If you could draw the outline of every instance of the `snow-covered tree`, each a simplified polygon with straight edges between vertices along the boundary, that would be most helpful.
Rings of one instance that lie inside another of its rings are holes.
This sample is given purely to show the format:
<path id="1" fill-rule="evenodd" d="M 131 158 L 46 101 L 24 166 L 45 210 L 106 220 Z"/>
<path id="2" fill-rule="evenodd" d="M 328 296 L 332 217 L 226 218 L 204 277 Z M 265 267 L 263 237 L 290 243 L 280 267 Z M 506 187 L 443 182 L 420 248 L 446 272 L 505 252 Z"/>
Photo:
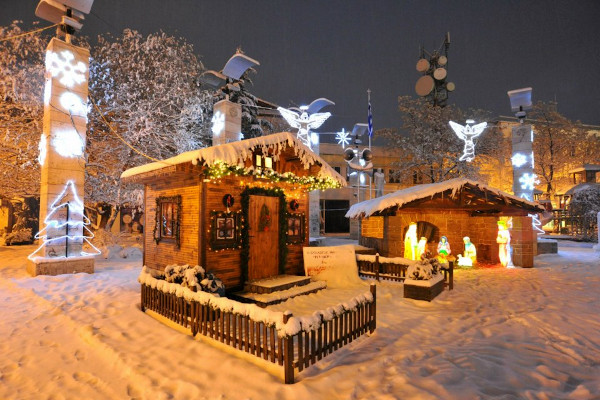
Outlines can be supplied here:
<path id="1" fill-rule="evenodd" d="M 486 156 L 493 156 L 501 147 L 499 143 L 501 135 L 495 134 L 496 130 L 495 126 L 490 126 L 476 139 L 475 160 L 471 162 L 458 161 L 463 152 L 464 144 L 452 130 L 449 124 L 450 119 L 463 124 L 466 119 L 470 118 L 479 122 L 488 121 L 489 114 L 480 110 L 472 110 L 467 113 L 452 105 L 444 107 L 433 106 L 422 98 L 415 99 L 407 96 L 401 96 L 399 100 L 399 109 L 402 115 L 402 123 L 401 132 L 390 130 L 381 131 L 381 135 L 389 140 L 390 144 L 396 148 L 399 153 L 401 161 L 397 165 L 397 177 L 401 182 L 420 183 L 433 183 L 457 177 L 479 178 L 479 169 Z"/>
<path id="2" fill-rule="evenodd" d="M 125 202 L 140 204 L 140 192 L 121 185 L 120 174 L 126 169 L 149 162 L 153 159 L 164 159 L 186 151 L 203 147 L 210 143 L 210 114 L 212 107 L 212 97 L 209 92 L 200 89 L 198 79 L 204 68 L 192 47 L 184 39 L 172 37 L 162 32 L 151 34 L 145 37 L 135 31 L 127 29 L 117 38 L 100 36 L 92 51 L 92 58 L 90 66 L 90 96 L 100 112 L 94 106 L 90 113 L 88 139 L 88 159 L 86 183 L 86 199 L 95 202 L 102 202 L 112 205 L 114 211 Z"/>
<path id="3" fill-rule="evenodd" d="M 587 148 L 594 143 L 589 142 L 585 144 L 586 133 L 580 122 L 573 122 L 558 112 L 556 103 L 550 103 L 538 102 L 528 114 L 532 121 L 535 133 L 533 147 L 535 162 L 535 173 L 545 186 L 545 192 L 549 195 L 555 194 L 557 185 L 562 180 L 565 184 L 568 179 L 568 170 L 585 162 L 595 162 L 592 158 L 594 152 Z M 598 156 L 596 151 L 596 161 Z"/>
<path id="4" fill-rule="evenodd" d="M 0 198 L 39 196 L 39 178 L 40 170 L 37 160 L 39 152 L 38 147 L 42 131 L 44 68 L 44 57 L 48 36 L 41 33 L 22 36 L 0 42 L 0 137 L 2 141 L 0 148 Z M 0 39 L 18 36 L 38 26 L 23 28 L 21 21 L 15 21 L 7 27 L 0 27 Z"/>
<path id="5" fill-rule="evenodd" d="M 228 96 L 231 102 L 240 104 L 242 107 L 242 132 L 245 139 L 262 136 L 267 133 L 273 133 L 273 125 L 267 119 L 259 118 L 259 111 L 257 107 L 257 97 L 247 90 L 247 86 L 252 84 L 249 74 L 255 74 L 257 71 L 251 68 L 244 73 L 240 79 L 233 82 L 238 90 L 228 90 L 226 87 L 219 91 L 216 96 L 218 102 Z"/>

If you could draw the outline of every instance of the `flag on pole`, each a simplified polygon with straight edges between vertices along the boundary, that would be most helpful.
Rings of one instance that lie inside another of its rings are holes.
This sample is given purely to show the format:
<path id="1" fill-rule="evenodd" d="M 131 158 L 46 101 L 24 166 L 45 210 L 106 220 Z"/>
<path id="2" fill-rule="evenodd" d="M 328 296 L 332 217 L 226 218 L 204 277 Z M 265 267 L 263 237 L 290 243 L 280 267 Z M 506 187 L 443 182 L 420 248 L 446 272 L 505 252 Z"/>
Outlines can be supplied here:
<path id="1" fill-rule="evenodd" d="M 368 109 L 368 131 L 369 137 L 372 137 L 373 135 L 373 122 L 371 106 L 370 99 L 370 94 L 369 92 Z"/>

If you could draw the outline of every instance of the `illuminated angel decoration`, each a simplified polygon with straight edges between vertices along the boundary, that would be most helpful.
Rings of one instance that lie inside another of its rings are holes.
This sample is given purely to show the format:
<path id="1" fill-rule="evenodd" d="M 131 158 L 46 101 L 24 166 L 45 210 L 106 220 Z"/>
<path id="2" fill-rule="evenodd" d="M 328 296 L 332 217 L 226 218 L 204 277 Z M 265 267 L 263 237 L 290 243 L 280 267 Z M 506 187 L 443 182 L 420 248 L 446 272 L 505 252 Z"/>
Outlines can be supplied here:
<path id="1" fill-rule="evenodd" d="M 474 148 L 475 150 L 475 144 L 473 140 L 477 137 L 484 131 L 487 126 L 487 121 L 476 125 L 471 125 L 475 122 L 472 120 L 467 120 L 465 127 L 459 124 L 449 120 L 449 123 L 455 133 L 460 139 L 464 141 L 464 145 L 463 154 L 459 160 L 461 161 L 465 160 L 470 163 L 474 158 L 475 156 Z"/>
<path id="2" fill-rule="evenodd" d="M 308 107 L 306 106 L 300 106 L 300 113 L 282 107 L 278 107 L 278 110 L 291 127 L 298 129 L 297 137 L 306 145 L 310 148 L 311 146 L 310 130 L 319 128 L 332 114 L 328 112 L 322 113 L 314 113 L 310 115 L 307 113 Z"/>

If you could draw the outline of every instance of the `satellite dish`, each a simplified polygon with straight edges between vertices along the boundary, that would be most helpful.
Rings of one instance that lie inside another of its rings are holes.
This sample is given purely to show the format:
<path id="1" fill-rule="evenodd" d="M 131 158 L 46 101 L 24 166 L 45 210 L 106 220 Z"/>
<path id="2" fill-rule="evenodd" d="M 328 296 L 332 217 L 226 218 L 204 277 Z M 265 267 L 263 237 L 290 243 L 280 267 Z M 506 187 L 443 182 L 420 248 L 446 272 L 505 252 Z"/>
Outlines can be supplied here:
<path id="1" fill-rule="evenodd" d="M 353 128 L 352 132 L 352 136 L 356 137 L 360 137 L 367 133 L 368 129 L 368 124 L 364 123 L 356 123 Z"/>
<path id="2" fill-rule="evenodd" d="M 226 80 L 226 76 L 216 71 L 210 70 L 201 74 L 200 79 L 203 83 L 215 89 L 223 86 Z"/>
<path id="3" fill-rule="evenodd" d="M 448 82 L 446 85 L 446 87 L 447 91 L 451 92 L 455 90 L 455 84 L 452 82 Z"/>
<path id="4" fill-rule="evenodd" d="M 239 80 L 244 73 L 250 68 L 260 65 L 259 62 L 241 53 L 236 53 L 228 60 L 224 67 L 222 71 L 223 75 L 227 76 L 235 80 Z"/>
<path id="5" fill-rule="evenodd" d="M 41 0 L 37 6 L 35 12 L 36 16 L 47 21 L 57 24 L 65 24 L 70 26 L 77 30 L 81 29 L 85 14 L 89 14 L 94 0 Z M 71 16 L 67 17 L 67 10 L 71 10 Z"/>
<path id="6" fill-rule="evenodd" d="M 424 72 L 428 70 L 430 66 L 430 64 L 428 60 L 424 59 L 419 59 L 416 65 L 416 70 L 419 72 Z"/>
<path id="7" fill-rule="evenodd" d="M 437 63 L 439 64 L 437 65 L 443 66 L 447 64 L 447 57 L 442 55 L 442 56 L 439 57 Z"/>
<path id="8" fill-rule="evenodd" d="M 418 79 L 418 80 L 415 86 L 415 89 L 416 93 L 420 96 L 427 96 L 433 89 L 435 84 L 433 79 L 430 75 L 425 75 Z"/>
<path id="9" fill-rule="evenodd" d="M 326 98 L 320 98 L 313 100 L 309 105 L 306 111 L 310 114 L 313 114 L 319 111 L 323 108 L 330 105 L 334 105 L 336 104 L 332 101 Z"/>
<path id="10" fill-rule="evenodd" d="M 445 79 L 447 75 L 447 72 L 445 68 L 437 68 L 436 70 L 435 68 L 433 75 L 436 80 L 440 81 Z"/>

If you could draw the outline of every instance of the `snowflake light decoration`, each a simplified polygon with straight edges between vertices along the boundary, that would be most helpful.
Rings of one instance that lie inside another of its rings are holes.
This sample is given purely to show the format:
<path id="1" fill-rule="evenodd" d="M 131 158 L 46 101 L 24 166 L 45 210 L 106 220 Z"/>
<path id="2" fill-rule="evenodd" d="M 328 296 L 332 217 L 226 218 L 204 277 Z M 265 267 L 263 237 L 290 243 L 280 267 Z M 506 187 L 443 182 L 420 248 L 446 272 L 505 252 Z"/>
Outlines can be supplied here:
<path id="1" fill-rule="evenodd" d="M 527 157 L 524 155 L 520 153 L 516 153 L 511 157 L 512 165 L 516 167 L 520 167 L 524 165 L 527 161 Z"/>
<path id="2" fill-rule="evenodd" d="M 219 111 L 217 111 L 213 116 L 211 121 L 212 123 L 212 128 L 211 128 L 214 135 L 219 135 L 223 130 L 225 126 L 225 118 L 224 114 Z"/>
<path id="3" fill-rule="evenodd" d="M 336 139 L 338 142 L 338 144 L 342 145 L 342 146 L 344 150 L 346 145 L 349 145 L 350 141 L 351 140 L 349 136 L 351 132 L 346 132 L 344 128 L 343 127 L 342 131 L 336 133 Z"/>
<path id="4" fill-rule="evenodd" d="M 68 111 L 71 115 L 76 116 L 87 117 L 87 108 L 85 104 L 79 96 L 71 92 L 65 92 L 59 97 L 59 102 L 62 108 Z"/>
<path id="5" fill-rule="evenodd" d="M 519 178 L 519 182 L 521 183 L 521 189 L 528 190 L 533 190 L 535 185 L 540 183 L 540 182 L 537 178 L 536 174 L 525 173 Z"/>
<path id="6" fill-rule="evenodd" d="M 85 64 L 80 61 L 73 63 L 74 57 L 73 53 L 67 50 L 63 50 L 59 54 L 52 52 L 47 52 L 46 63 L 46 68 L 53 78 L 60 75 L 59 82 L 71 89 L 76 84 L 82 84 L 85 80 L 85 73 L 87 69 Z"/>
<path id="7" fill-rule="evenodd" d="M 66 129 L 56 130 L 52 135 L 51 143 L 56 152 L 63 157 L 71 158 L 72 157 L 78 157 L 83 155 L 84 147 L 84 143 L 78 132 L 73 128 L 68 128 Z"/>

